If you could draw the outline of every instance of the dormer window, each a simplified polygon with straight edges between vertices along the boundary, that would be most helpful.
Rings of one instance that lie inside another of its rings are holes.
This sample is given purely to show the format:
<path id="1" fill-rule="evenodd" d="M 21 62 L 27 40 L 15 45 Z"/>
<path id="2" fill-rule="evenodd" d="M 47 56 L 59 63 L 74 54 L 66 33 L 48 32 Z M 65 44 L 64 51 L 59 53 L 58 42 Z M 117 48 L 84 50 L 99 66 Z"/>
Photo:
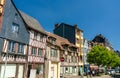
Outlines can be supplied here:
<path id="1" fill-rule="evenodd" d="M 16 12 L 15 14 L 15 20 L 19 19 L 18 18 L 18 14 Z"/>
<path id="2" fill-rule="evenodd" d="M 50 38 L 50 43 L 55 44 L 55 40 L 56 41 L 54 38 Z"/>
<path id="3" fill-rule="evenodd" d="M 63 45 L 65 46 L 62 47 L 66 50 L 68 50 L 68 46 Z"/>
<path id="4" fill-rule="evenodd" d="M 55 44 L 55 40 L 53 38 L 51 41 L 52 44 Z"/>
<path id="5" fill-rule="evenodd" d="M 77 52 L 77 48 L 71 47 L 70 50 L 74 52 Z"/>

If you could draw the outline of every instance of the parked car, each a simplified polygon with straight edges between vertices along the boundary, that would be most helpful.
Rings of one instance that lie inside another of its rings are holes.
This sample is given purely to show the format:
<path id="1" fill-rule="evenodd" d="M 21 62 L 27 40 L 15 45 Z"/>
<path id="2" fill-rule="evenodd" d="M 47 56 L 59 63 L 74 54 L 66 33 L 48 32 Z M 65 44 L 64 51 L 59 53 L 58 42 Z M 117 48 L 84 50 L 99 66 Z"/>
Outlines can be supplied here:
<path id="1" fill-rule="evenodd" d="M 107 71 L 109 75 L 114 75 L 116 73 L 115 70 L 116 69 L 111 69 Z"/>
<path id="2" fill-rule="evenodd" d="M 115 70 L 116 73 L 120 73 L 120 68 L 116 69 Z"/>

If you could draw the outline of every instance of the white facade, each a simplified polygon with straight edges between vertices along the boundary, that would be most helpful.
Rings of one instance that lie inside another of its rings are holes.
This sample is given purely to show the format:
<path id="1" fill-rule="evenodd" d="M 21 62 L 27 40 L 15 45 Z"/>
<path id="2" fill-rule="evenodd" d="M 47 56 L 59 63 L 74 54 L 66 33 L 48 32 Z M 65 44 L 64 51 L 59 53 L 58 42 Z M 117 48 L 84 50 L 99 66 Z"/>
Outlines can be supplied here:
<path id="1" fill-rule="evenodd" d="M 52 57 L 51 54 L 51 48 L 49 47 L 47 47 L 47 55 L 46 55 L 48 59 L 47 62 L 47 66 L 46 64 L 47 68 L 47 71 L 46 69 L 47 73 L 44 73 L 48 75 L 47 76 L 46 78 L 60 78 L 60 68 L 59 55 L 59 51 L 57 49 L 57 56 L 56 57 Z"/>

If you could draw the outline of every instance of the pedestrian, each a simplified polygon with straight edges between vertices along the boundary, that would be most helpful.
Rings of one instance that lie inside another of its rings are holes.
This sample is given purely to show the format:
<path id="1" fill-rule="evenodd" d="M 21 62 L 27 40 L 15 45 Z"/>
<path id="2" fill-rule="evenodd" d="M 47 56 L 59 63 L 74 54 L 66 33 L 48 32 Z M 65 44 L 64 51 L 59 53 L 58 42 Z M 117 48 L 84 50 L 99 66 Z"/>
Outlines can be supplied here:
<path id="1" fill-rule="evenodd" d="M 92 73 L 92 75 L 95 76 L 95 70 L 93 68 Z"/>

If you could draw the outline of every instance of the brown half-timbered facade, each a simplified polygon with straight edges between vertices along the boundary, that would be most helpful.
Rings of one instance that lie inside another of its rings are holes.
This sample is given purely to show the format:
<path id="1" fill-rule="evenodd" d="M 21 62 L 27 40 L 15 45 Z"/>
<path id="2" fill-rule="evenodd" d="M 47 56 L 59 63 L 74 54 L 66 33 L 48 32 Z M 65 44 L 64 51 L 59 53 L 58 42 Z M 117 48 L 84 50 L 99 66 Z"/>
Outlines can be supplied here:
<path id="1" fill-rule="evenodd" d="M 73 76 L 78 75 L 78 69 L 79 71 L 78 64 L 78 49 L 74 44 L 70 43 L 67 39 L 57 36 L 57 38 L 59 42 L 61 48 L 60 49 L 60 62 L 61 60 L 60 69 L 60 75 L 65 77 L 66 76 Z"/>
<path id="2" fill-rule="evenodd" d="M 47 48 L 46 50 L 48 51 L 45 51 L 49 54 L 46 56 L 50 57 L 46 60 L 49 60 L 49 63 L 46 65 L 49 65 L 49 73 L 48 78 L 52 77 L 53 78 L 58 78 L 62 76 L 64 77 L 67 76 L 71 76 L 78 75 L 78 49 L 75 45 L 71 43 L 66 39 L 55 34 L 49 33 L 48 32 L 47 44 Z M 55 69 L 55 65 L 56 63 L 56 67 L 59 67 Z M 58 59 L 59 56 L 59 61 Z M 54 65 L 51 64 L 53 63 Z"/>
<path id="3" fill-rule="evenodd" d="M 44 66 L 45 62 L 44 58 L 45 59 L 46 43 L 47 35 L 43 28 L 42 27 L 39 23 L 38 21 L 33 18 L 22 12 L 20 12 L 22 17 L 23 17 L 24 20 L 27 25 L 29 34 L 30 35 L 29 40 L 28 56 L 28 71 L 27 69 L 28 73 L 27 71 L 28 76 L 26 77 L 31 78 L 44 78 L 45 67 Z"/>

